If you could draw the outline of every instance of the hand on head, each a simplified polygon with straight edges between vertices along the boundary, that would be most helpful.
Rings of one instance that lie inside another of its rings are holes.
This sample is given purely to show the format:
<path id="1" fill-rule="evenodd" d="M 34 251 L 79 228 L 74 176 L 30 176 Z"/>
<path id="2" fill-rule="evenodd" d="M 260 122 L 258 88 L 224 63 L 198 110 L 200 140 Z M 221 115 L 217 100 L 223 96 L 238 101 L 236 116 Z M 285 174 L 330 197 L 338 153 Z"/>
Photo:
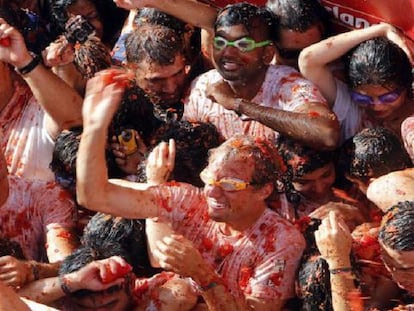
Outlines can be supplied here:
<path id="1" fill-rule="evenodd" d="M 90 263 L 78 270 L 69 274 L 64 275 L 63 280 L 70 289 L 70 291 L 74 292 L 81 289 L 86 289 L 94 291 L 101 291 L 113 286 L 121 284 L 125 281 L 125 277 L 133 268 L 122 258 L 118 256 L 113 256 L 102 260 L 97 260 Z"/>

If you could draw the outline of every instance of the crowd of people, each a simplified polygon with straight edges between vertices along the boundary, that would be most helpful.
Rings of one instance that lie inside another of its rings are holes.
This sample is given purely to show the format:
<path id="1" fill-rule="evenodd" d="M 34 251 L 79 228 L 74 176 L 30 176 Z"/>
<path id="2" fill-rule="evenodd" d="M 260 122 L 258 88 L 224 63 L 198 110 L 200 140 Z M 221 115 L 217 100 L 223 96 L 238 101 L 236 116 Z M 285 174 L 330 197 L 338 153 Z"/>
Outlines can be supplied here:
<path id="1" fill-rule="evenodd" d="M 151 311 L 332 310 L 337 311 L 414 310 L 414 125 L 413 84 L 414 44 L 404 33 L 387 22 L 336 34 L 331 26 L 330 15 L 317 0 L 217 1 L 176 0 L 0 0 L 0 310 L 130 310 Z"/>

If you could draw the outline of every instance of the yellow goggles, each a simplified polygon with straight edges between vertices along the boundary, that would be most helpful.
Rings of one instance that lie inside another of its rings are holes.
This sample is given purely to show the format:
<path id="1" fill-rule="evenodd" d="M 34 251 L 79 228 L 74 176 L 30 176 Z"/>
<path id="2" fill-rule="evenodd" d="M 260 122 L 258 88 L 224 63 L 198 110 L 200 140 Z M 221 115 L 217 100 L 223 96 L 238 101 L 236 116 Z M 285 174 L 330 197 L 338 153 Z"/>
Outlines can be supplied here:
<path id="1" fill-rule="evenodd" d="M 246 189 L 250 184 L 251 183 L 245 181 L 238 178 L 230 177 L 226 177 L 222 178 L 219 180 L 215 180 L 204 171 L 202 171 L 200 175 L 201 180 L 207 185 L 220 187 L 222 190 L 230 192 L 236 191 L 240 191 Z"/>

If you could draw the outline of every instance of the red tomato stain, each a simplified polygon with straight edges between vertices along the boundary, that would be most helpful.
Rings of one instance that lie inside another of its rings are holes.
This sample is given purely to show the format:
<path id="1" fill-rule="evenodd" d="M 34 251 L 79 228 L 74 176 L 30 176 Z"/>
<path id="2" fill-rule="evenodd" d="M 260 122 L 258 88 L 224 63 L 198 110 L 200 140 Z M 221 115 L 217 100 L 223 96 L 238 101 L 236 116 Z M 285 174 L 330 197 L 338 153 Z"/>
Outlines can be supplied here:
<path id="1" fill-rule="evenodd" d="M 71 239 L 72 235 L 70 232 L 66 231 L 62 231 L 58 233 L 57 236 L 64 239 Z"/>
<path id="2" fill-rule="evenodd" d="M 135 297 L 140 298 L 148 291 L 149 287 L 149 285 L 147 280 L 143 280 L 145 281 L 139 284 L 141 285 L 135 287 L 133 292 Z"/>
<path id="3" fill-rule="evenodd" d="M 251 277 L 252 277 L 253 271 L 253 270 L 251 267 L 245 266 L 241 268 L 240 271 L 239 285 L 242 290 L 245 290 Z"/>
<path id="4" fill-rule="evenodd" d="M 56 186 L 55 182 L 49 182 L 46 184 L 46 188 L 49 189 L 54 189 Z"/>
<path id="5" fill-rule="evenodd" d="M 233 252 L 233 246 L 229 244 L 224 244 L 219 247 L 218 251 L 221 257 L 224 257 L 228 255 Z"/>
<path id="6" fill-rule="evenodd" d="M 202 242 L 202 244 L 205 250 L 211 250 L 213 246 L 213 242 L 212 240 L 208 238 L 204 238 Z"/>
<path id="7" fill-rule="evenodd" d="M 310 111 L 309 113 L 308 111 L 308 116 L 311 118 L 316 118 L 320 117 L 320 113 L 319 113 L 315 111 Z"/>
<path id="8" fill-rule="evenodd" d="M 396 194 L 401 195 L 406 195 L 406 192 L 400 189 L 396 189 Z"/>
<path id="9" fill-rule="evenodd" d="M 281 281 L 283 277 L 283 272 L 276 272 L 278 273 L 274 273 L 269 276 L 270 281 L 276 286 L 280 286 L 281 285 Z"/>
<path id="10" fill-rule="evenodd" d="M 159 200 L 159 204 L 158 204 L 161 208 L 166 210 L 167 212 L 171 212 L 172 210 L 172 209 L 168 204 L 168 199 L 166 198 L 162 198 Z"/>

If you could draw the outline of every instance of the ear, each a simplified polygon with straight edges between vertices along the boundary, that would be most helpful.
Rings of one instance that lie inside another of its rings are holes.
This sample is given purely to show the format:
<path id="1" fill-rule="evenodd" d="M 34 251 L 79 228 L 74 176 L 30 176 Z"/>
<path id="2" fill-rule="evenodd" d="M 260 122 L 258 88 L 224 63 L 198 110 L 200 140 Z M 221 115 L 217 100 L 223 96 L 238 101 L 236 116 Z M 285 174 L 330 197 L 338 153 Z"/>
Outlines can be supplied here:
<path id="1" fill-rule="evenodd" d="M 260 197 L 264 200 L 266 200 L 272 193 L 274 189 L 274 185 L 272 183 L 268 183 L 266 184 L 257 190 L 258 193 Z"/>
<path id="2" fill-rule="evenodd" d="M 275 48 L 274 44 L 270 44 L 264 48 L 264 52 L 262 57 L 263 61 L 264 64 L 269 65 L 272 61 L 275 54 Z"/>

